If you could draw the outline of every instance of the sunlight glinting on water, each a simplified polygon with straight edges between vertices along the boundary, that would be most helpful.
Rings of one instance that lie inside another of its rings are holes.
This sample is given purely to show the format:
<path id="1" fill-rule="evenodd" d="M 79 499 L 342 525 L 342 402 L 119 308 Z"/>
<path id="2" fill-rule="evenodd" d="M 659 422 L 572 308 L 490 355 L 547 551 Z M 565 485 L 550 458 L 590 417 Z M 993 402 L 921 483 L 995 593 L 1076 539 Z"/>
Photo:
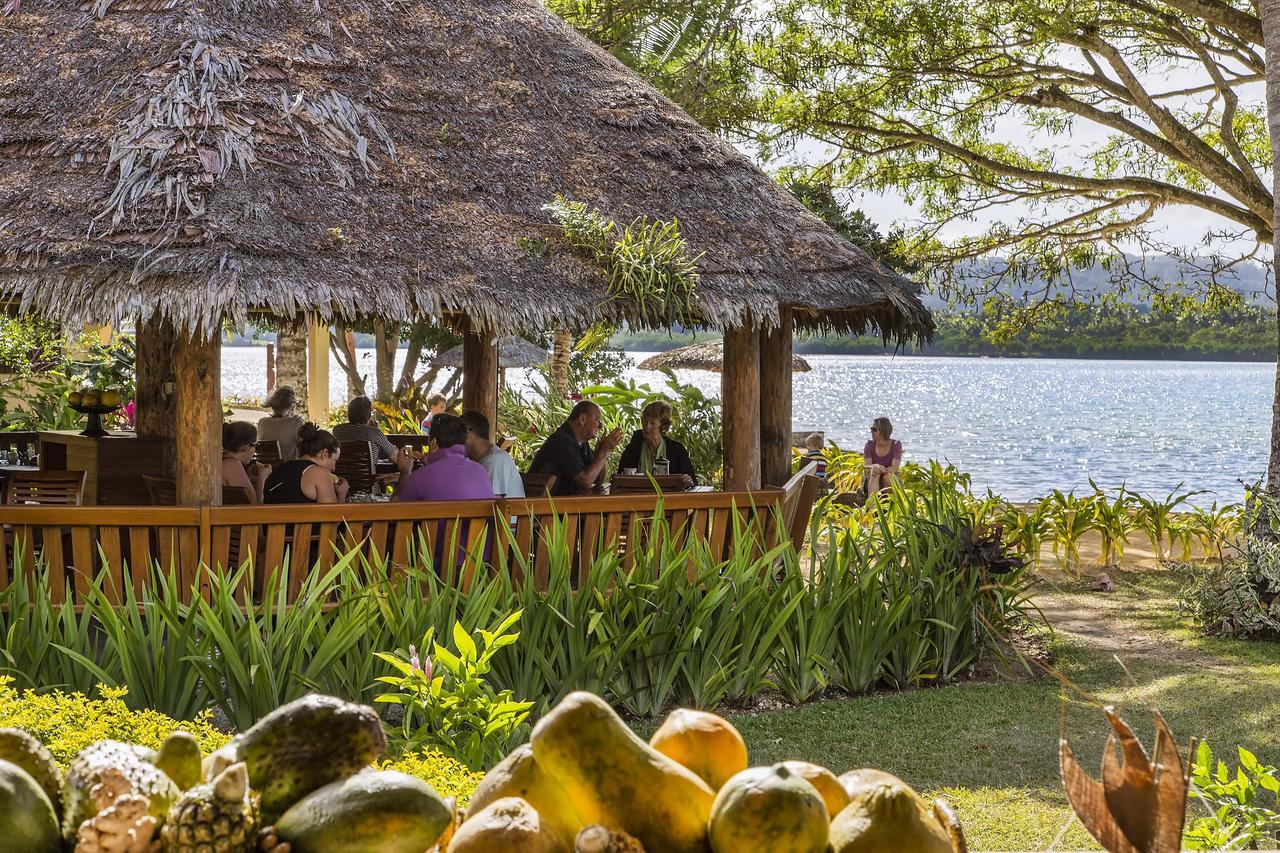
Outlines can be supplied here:
<path id="1" fill-rule="evenodd" d="M 814 370 L 794 376 L 794 429 L 820 430 L 843 447 L 861 449 L 873 417 L 889 416 L 909 460 L 946 459 L 972 474 L 975 490 L 990 488 L 1014 501 L 1039 497 L 1052 488 L 1087 490 L 1090 476 L 1103 487 L 1126 486 L 1141 493 L 1168 492 L 1180 483 L 1211 491 L 1196 503 L 1241 500 L 1241 481 L 1252 482 L 1265 474 L 1275 365 L 1260 363 L 944 358 L 864 356 L 806 356 Z M 265 392 L 265 350 L 257 347 L 223 349 L 223 393 L 248 398 Z M 679 377 L 714 395 L 720 392 L 719 374 L 680 370 Z M 335 364 L 331 371 L 331 398 L 336 404 L 346 397 L 345 378 Z M 625 376 L 660 388 L 663 375 L 632 368 Z M 372 351 L 361 351 L 361 362 L 372 375 Z M 508 371 L 509 382 L 523 383 L 522 372 Z M 648 354 L 633 353 L 636 363 Z"/>

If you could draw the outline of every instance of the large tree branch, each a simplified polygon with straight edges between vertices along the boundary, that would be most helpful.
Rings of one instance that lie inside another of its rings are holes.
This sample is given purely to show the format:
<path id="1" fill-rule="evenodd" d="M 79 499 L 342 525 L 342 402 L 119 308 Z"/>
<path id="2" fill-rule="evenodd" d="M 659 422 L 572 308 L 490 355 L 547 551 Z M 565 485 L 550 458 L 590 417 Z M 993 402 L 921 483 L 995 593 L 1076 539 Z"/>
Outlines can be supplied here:
<path id="1" fill-rule="evenodd" d="M 1258 233 L 1261 239 L 1271 239 L 1270 217 L 1260 216 L 1247 207 L 1240 207 L 1224 199 L 1154 179 L 1130 176 L 1107 178 L 1098 178 L 1015 165 L 978 153 L 944 138 L 908 125 L 899 128 L 863 124 L 827 119 L 825 125 L 849 134 L 859 134 L 902 142 L 911 142 L 946 154 L 973 167 L 1033 184 L 1056 186 L 1082 192 L 1133 192 L 1142 193 L 1168 204 L 1183 204 L 1200 208 L 1246 226 Z"/>
<path id="2" fill-rule="evenodd" d="M 1161 0 L 1165 5 L 1193 17 L 1198 18 L 1232 32 L 1241 38 L 1255 45 L 1263 45 L 1263 35 L 1261 22 L 1257 15 L 1251 15 L 1219 0 Z M 1117 0 L 1117 2 L 1137 8 L 1145 4 L 1128 0 Z"/>

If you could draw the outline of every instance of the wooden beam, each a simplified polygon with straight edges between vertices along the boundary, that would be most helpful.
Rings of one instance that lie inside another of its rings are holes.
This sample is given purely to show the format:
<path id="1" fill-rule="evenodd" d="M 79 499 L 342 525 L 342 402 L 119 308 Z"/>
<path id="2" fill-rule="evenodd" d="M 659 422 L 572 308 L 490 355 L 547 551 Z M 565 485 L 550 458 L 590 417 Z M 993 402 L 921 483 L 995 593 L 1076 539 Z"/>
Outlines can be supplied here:
<path id="1" fill-rule="evenodd" d="M 176 482 L 179 505 L 217 504 L 221 502 L 221 427 L 222 423 L 220 369 L 221 339 L 216 333 L 207 337 L 199 333 L 194 336 L 186 332 L 178 334 L 174 351 L 174 372 L 176 379 Z"/>
<path id="2" fill-rule="evenodd" d="M 307 411 L 310 420 L 323 427 L 327 424 L 330 405 L 329 376 L 329 364 L 330 356 L 328 323 L 313 315 L 308 318 L 307 329 Z"/>
<path id="3" fill-rule="evenodd" d="M 792 402 L 792 361 L 793 339 L 791 309 L 782 308 L 778 326 L 760 331 L 760 427 L 761 459 L 760 468 L 762 483 L 781 487 L 789 479 L 791 466 Z"/>
<path id="4" fill-rule="evenodd" d="M 463 335 L 463 410 L 477 410 L 484 414 L 490 422 L 491 437 L 496 436 L 497 424 L 498 373 L 498 346 L 496 333 L 476 328 L 468 320 Z"/>
<path id="5" fill-rule="evenodd" d="M 173 444 L 176 434 L 176 382 L 174 372 L 174 350 L 177 336 L 170 321 L 155 317 L 137 323 L 136 335 L 135 431 L 139 437 L 164 439 L 166 448 L 162 468 L 166 477 L 175 477 L 175 453 Z"/>
<path id="6" fill-rule="evenodd" d="M 761 481 L 760 459 L 760 333 L 755 327 L 725 329 L 721 398 L 723 409 L 724 486 L 726 490 L 758 489 Z"/>

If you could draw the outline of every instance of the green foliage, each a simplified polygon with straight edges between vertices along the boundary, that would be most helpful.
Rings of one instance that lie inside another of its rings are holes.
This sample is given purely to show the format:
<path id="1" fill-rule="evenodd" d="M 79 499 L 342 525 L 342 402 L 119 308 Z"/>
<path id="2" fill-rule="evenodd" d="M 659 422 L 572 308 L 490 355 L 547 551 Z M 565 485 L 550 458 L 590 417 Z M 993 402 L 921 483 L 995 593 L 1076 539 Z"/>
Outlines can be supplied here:
<path id="1" fill-rule="evenodd" d="M 1244 552 L 1225 560 L 1221 559 L 1222 537 L 1227 536 L 1220 528 L 1231 523 L 1216 506 L 1188 516 L 1186 526 L 1174 530 L 1185 530 L 1188 536 L 1198 533 L 1203 537 L 1201 544 L 1209 554 L 1216 545 L 1220 559 L 1206 565 L 1189 564 L 1184 567 L 1185 583 L 1180 593 L 1181 606 L 1208 634 L 1237 638 L 1254 637 L 1271 638 L 1280 637 L 1280 501 L 1256 487 L 1252 490 L 1244 515 Z"/>
<path id="2" fill-rule="evenodd" d="M 438 751 L 429 750 L 422 752 L 405 754 L 380 762 L 377 768 L 396 770 L 426 781 L 443 797 L 454 797 L 459 807 L 464 808 L 483 777 L 483 773 L 470 770 L 462 763 Z"/>
<path id="3" fill-rule="evenodd" d="M 703 254 L 692 255 L 675 219 L 669 222 L 641 217 L 622 227 L 585 204 L 559 196 L 545 206 L 574 247 L 589 252 L 608 275 L 610 296 L 631 301 L 642 324 L 672 325 L 696 314 L 696 290 L 701 277 L 696 266 Z"/>
<path id="4" fill-rule="evenodd" d="M 519 641 L 519 631 L 512 630 L 521 617 L 520 610 L 502 618 L 493 630 L 479 629 L 481 640 L 479 646 L 458 621 L 453 624 L 452 637 L 456 653 L 434 640 L 434 628 L 429 628 L 421 643 L 424 650 L 430 647 L 433 655 L 423 667 L 415 645 L 396 653 L 377 652 L 376 656 L 393 667 L 400 675 L 380 676 L 377 681 L 391 686 L 396 692 L 379 695 L 374 701 L 399 705 L 402 710 L 401 725 L 391 728 L 392 746 L 398 751 L 418 751 L 431 746 L 478 772 L 497 763 L 528 734 L 527 722 L 532 702 L 513 700 L 511 690 L 494 690 L 487 681 L 493 658 L 500 650 Z"/>
<path id="5" fill-rule="evenodd" d="M 128 688 L 99 686 L 98 691 L 101 698 L 91 698 L 84 693 L 55 690 L 41 693 L 17 690 L 9 676 L 0 676 L 0 727 L 15 727 L 27 731 L 45 744 L 59 763 L 65 766 L 80 750 L 99 740 L 113 739 L 157 749 L 169 734 L 179 729 L 192 733 L 206 754 L 225 744 L 231 737 L 213 728 L 207 711 L 190 720 L 179 721 L 151 709 L 131 709 L 127 703 Z"/>
<path id="6" fill-rule="evenodd" d="M 57 326 L 50 322 L 37 319 L 0 314 L 0 372 L 28 375 L 48 371 L 60 363 L 65 342 Z"/>
<path id="7" fill-rule="evenodd" d="M 1237 748 L 1240 763 L 1233 775 L 1223 760 L 1215 763 L 1209 744 L 1203 741 L 1198 746 L 1191 769 L 1191 795 L 1204 810 L 1204 816 L 1191 816 L 1184 830 L 1184 844 L 1190 850 L 1221 850 L 1270 849 L 1280 843 L 1280 781 L 1275 767 L 1261 764 L 1253 753 L 1241 746 Z"/>

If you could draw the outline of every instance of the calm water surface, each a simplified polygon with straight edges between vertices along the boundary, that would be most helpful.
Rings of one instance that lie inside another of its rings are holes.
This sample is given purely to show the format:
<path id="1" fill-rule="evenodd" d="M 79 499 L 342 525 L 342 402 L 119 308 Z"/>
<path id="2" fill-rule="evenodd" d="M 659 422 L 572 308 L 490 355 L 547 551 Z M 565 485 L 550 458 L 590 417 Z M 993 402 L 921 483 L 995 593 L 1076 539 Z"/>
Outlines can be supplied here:
<path id="1" fill-rule="evenodd" d="M 1275 365 L 1260 363 L 1234 363 L 946 358 L 863 356 L 806 356 L 814 370 L 794 377 L 794 428 L 821 430 L 843 447 L 861 448 L 873 417 L 889 416 L 910 460 L 946 459 L 972 474 L 975 489 L 991 489 L 1013 500 L 1028 500 L 1055 488 L 1087 490 L 1089 477 L 1107 488 L 1124 484 L 1140 492 L 1167 492 L 1182 482 L 1211 491 L 1201 502 L 1241 499 L 1240 479 L 1251 483 L 1265 472 Z M 265 351 L 261 348 L 226 348 L 223 352 L 223 393 L 252 398 L 265 392 Z M 719 392 L 719 375 L 696 371 L 680 371 L 680 378 L 714 394 Z M 345 379 L 335 364 L 331 374 L 331 400 L 345 398 Z M 661 386 L 662 374 L 631 369 L 627 376 Z M 371 374 L 372 353 L 360 353 Z M 508 379 L 521 382 L 520 373 L 511 371 Z M 637 363 L 648 354 L 632 353 Z"/>

